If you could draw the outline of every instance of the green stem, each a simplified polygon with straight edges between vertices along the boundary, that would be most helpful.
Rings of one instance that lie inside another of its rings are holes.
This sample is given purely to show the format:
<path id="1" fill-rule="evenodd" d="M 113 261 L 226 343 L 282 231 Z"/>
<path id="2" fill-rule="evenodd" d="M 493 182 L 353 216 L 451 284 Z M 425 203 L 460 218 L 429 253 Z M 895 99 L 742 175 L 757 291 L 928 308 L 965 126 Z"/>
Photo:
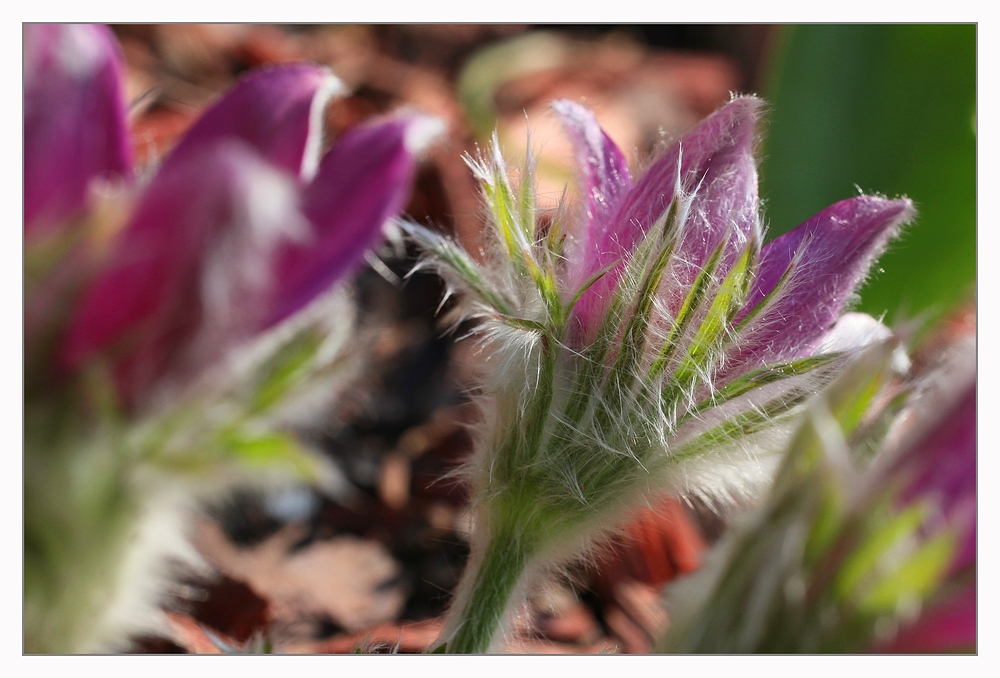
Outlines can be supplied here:
<path id="1" fill-rule="evenodd" d="M 447 643 L 446 652 L 460 654 L 484 653 L 488 651 L 505 618 L 512 599 L 533 551 L 524 536 L 514 529 L 504 528 L 493 532 L 485 543 L 485 550 L 478 566 L 467 570 L 465 577 L 473 583 L 467 594 L 459 599 L 450 614 L 454 633 Z"/>

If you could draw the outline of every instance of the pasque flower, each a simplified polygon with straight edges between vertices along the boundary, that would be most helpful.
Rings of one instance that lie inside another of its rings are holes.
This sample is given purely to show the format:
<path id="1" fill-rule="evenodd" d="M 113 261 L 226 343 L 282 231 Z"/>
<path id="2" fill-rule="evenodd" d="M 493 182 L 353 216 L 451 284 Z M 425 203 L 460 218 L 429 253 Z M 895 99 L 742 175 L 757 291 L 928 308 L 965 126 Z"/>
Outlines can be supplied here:
<path id="1" fill-rule="evenodd" d="M 667 591 L 672 624 L 658 649 L 670 652 L 974 652 L 976 645 L 976 389 L 973 346 L 958 349 L 943 370 L 923 378 L 902 412 L 874 397 L 883 383 L 892 346 L 884 343 L 868 350 L 829 388 L 810 404 L 806 420 L 789 445 L 782 467 L 764 505 L 750 514 L 709 554 L 705 569 Z"/>
<path id="2" fill-rule="evenodd" d="M 253 72 L 201 116 L 138 192 L 131 213 L 74 310 L 63 341 L 62 363 L 74 369 L 103 350 L 114 353 L 119 379 L 128 397 L 136 397 L 169 369 L 196 372 L 234 344 L 286 319 L 333 285 L 379 237 L 382 225 L 401 211 L 408 194 L 417 152 L 429 139 L 437 121 L 418 114 L 396 115 L 348 132 L 321 159 L 322 109 L 343 86 L 321 66 L 297 64 Z M 119 84 L 119 57 L 112 35 L 101 26 L 27 26 L 26 80 L 25 229 L 29 244 L 83 212 L 91 179 L 114 177 L 131 180 L 130 144 Z"/>
<path id="3" fill-rule="evenodd" d="M 575 147 L 579 173 L 575 208 L 564 204 L 552 215 L 535 210 L 531 155 L 512 184 L 496 139 L 487 157 L 469 162 L 484 188 L 492 229 L 486 249 L 477 260 L 452 242 L 413 225 L 408 230 L 430 253 L 430 259 L 466 294 L 460 310 L 475 318 L 485 354 L 481 380 L 483 421 L 475 455 L 466 470 L 473 488 L 476 534 L 470 568 L 460 585 L 443 640 L 449 652 L 485 652 L 533 575 L 573 555 L 655 489 L 719 499 L 753 493 L 769 475 L 792 418 L 803 402 L 836 374 L 854 348 L 882 336 L 884 328 L 866 316 L 840 316 L 877 254 L 915 211 L 910 201 L 862 195 L 836 204 L 764 246 L 754 152 L 761 100 L 738 96 L 668 148 L 635 180 L 623 155 L 586 108 L 565 100 L 553 105 Z"/>
<path id="4" fill-rule="evenodd" d="M 204 470 L 219 460 L 261 462 L 296 458 L 294 439 L 278 426 L 277 410 L 304 387 L 327 383 L 353 316 L 336 285 L 380 239 L 383 226 L 399 215 L 407 200 L 419 153 L 441 126 L 437 120 L 417 113 L 398 113 L 350 129 L 324 155 L 322 115 L 328 100 L 344 88 L 324 67 L 297 63 L 252 72 L 207 109 L 156 168 L 135 169 L 123 93 L 121 53 L 109 28 L 89 25 L 26 25 L 25 30 L 25 96 L 26 424 L 26 595 L 26 637 L 32 650 L 76 651 L 122 641 L 118 604 L 121 564 L 147 500 L 151 472 Z M 82 591 L 94 575 L 106 592 Z"/>

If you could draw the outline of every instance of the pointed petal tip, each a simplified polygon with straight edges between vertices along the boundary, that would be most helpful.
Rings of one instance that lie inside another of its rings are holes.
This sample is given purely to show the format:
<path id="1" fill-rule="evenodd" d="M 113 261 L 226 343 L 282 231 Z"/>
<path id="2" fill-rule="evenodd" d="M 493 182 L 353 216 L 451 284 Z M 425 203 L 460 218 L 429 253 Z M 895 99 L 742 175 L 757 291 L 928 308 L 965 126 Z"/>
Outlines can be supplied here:
<path id="1" fill-rule="evenodd" d="M 877 195 L 860 195 L 836 203 L 811 219 L 819 221 L 824 217 L 832 230 L 842 230 L 845 226 L 854 237 L 864 236 L 875 237 L 881 235 L 890 240 L 903 225 L 912 221 L 918 213 L 913 201 L 906 197 L 892 199 Z"/>
<path id="2" fill-rule="evenodd" d="M 913 201 L 905 196 L 894 199 L 877 198 L 884 203 L 887 209 L 896 211 L 896 217 L 898 224 L 902 225 L 910 222 L 917 216 L 918 211 Z"/>
<path id="3" fill-rule="evenodd" d="M 568 99 L 563 98 L 553 100 L 550 105 L 552 109 L 558 114 L 563 117 L 573 118 L 584 117 L 592 118 L 593 114 L 590 109 L 575 101 Z"/>
<path id="4" fill-rule="evenodd" d="M 409 109 L 368 121 L 348 130 L 322 160 L 316 178 L 305 190 L 304 212 L 311 219 L 314 239 L 306 245 L 288 247 L 279 264 L 279 288 L 268 325 L 274 325 L 305 306 L 347 274 L 368 249 L 380 239 L 385 223 L 400 214 L 409 198 L 419 157 L 446 129 L 444 121 L 439 118 Z"/>
<path id="5" fill-rule="evenodd" d="M 318 75 L 320 79 L 310 107 L 307 138 L 301 164 L 300 175 L 305 181 L 310 181 L 316 174 L 322 154 L 324 118 L 325 111 L 330 102 L 347 94 L 348 90 L 347 86 L 326 67 L 319 67 Z"/>
<path id="6" fill-rule="evenodd" d="M 569 136 L 579 135 L 582 140 L 596 147 L 600 145 L 602 137 L 606 134 L 600 125 L 594 112 L 589 108 L 575 101 L 568 99 L 556 99 L 551 102 L 551 108 L 559 117 Z"/>
<path id="7" fill-rule="evenodd" d="M 762 116 L 766 105 L 764 100 L 752 95 L 740 95 L 734 97 L 728 102 L 721 106 L 701 123 L 690 135 L 705 134 L 717 135 L 718 139 L 727 141 L 731 146 L 752 146 L 756 139 L 757 123 Z"/>
<path id="8" fill-rule="evenodd" d="M 279 167 L 308 179 L 316 172 L 321 148 L 324 110 L 331 99 L 345 93 L 347 88 L 327 67 L 307 62 L 271 66 L 256 70 L 246 75 L 207 109 L 176 146 L 167 163 L 215 139 L 226 137 L 241 139 L 254 147 L 268 160 Z"/>
<path id="9" fill-rule="evenodd" d="M 348 94 L 349 88 L 329 67 L 309 62 L 294 62 L 296 63 L 275 64 L 256 69 L 243 76 L 229 91 L 227 96 L 241 90 L 259 88 L 263 91 L 279 91 L 287 96 L 311 92 L 313 97 L 313 107 L 322 110 L 330 101 Z"/>
<path id="10" fill-rule="evenodd" d="M 733 107 L 745 115 L 757 115 L 761 113 L 766 104 L 765 100 L 753 94 L 739 94 L 733 93 L 729 101 L 722 105 L 719 110 Z"/>
<path id="11" fill-rule="evenodd" d="M 349 92 L 349 88 L 340 78 L 335 75 L 331 69 L 325 66 L 320 66 L 322 74 L 322 82 L 320 91 L 328 97 L 337 97 L 345 95 Z"/>
<path id="12" fill-rule="evenodd" d="M 834 204 L 763 247 L 758 275 L 745 314 L 771 292 L 794 263 L 795 268 L 786 290 L 757 322 L 761 328 L 743 347 L 744 355 L 769 362 L 808 354 L 830 326 L 840 317 L 842 309 L 866 276 L 872 263 L 906 223 L 914 218 L 917 212 L 911 200 L 905 197 L 892 199 L 876 195 L 859 195 Z M 744 358 L 737 357 L 730 361 L 731 366 L 739 365 Z"/>

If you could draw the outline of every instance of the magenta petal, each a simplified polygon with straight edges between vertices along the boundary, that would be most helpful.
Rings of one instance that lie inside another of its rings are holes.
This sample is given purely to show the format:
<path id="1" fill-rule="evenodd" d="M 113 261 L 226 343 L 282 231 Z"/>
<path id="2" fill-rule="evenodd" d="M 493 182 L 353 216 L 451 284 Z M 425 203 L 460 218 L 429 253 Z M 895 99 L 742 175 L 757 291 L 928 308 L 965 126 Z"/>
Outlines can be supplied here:
<path id="1" fill-rule="evenodd" d="M 615 230 L 608 232 L 602 248 L 609 252 L 630 250 L 649 226 L 665 212 L 674 196 L 680 158 L 680 184 L 685 193 L 697 191 L 696 204 L 699 209 L 692 209 L 695 222 L 681 250 L 696 268 L 700 268 L 720 241 L 732 221 L 738 232 L 748 232 L 756 215 L 757 182 L 756 165 L 753 153 L 756 124 L 763 102 L 755 97 L 741 97 L 733 100 L 704 120 L 670 148 L 652 165 L 622 204 L 614 219 Z"/>
<path id="2" fill-rule="evenodd" d="M 871 196 L 861 196 L 836 203 L 767 245 L 762 251 L 760 271 L 749 298 L 744 315 L 772 290 L 793 261 L 798 259 L 780 297 L 761 313 L 735 353 L 727 359 L 726 374 L 740 373 L 757 365 L 808 355 L 841 314 L 845 304 L 866 275 L 872 262 L 901 225 L 916 214 L 909 199 L 892 200 Z"/>
<path id="3" fill-rule="evenodd" d="M 924 611 L 917 621 L 901 630 L 892 641 L 883 644 L 872 649 L 877 653 L 926 653 L 975 652 L 977 637 L 977 609 L 976 586 L 972 584 L 966 586 L 957 594 L 946 601 L 939 603 Z"/>
<path id="4" fill-rule="evenodd" d="M 905 486 L 899 500 L 904 503 L 918 501 L 922 498 L 930 499 L 938 505 L 941 519 L 950 527 L 959 531 L 960 542 L 950 567 L 952 574 L 976 563 L 976 484 L 977 480 L 976 439 L 976 384 L 972 381 L 952 403 L 941 403 L 931 415 L 938 418 L 915 440 L 887 471 L 905 477 Z"/>
<path id="5" fill-rule="evenodd" d="M 727 234 L 731 245 L 724 256 L 721 271 L 725 271 L 757 225 L 757 174 L 753 151 L 756 123 L 763 102 L 753 97 L 740 97 L 727 104 L 704 120 L 665 152 L 622 199 L 591 256 L 591 270 L 600 270 L 620 260 L 637 245 L 645 233 L 669 208 L 678 183 L 685 194 L 694 196 L 682 236 L 668 275 L 674 295 L 665 301 L 670 309 L 676 310 L 699 271 Z M 598 324 L 620 273 L 620 266 L 606 275 L 582 297 L 574 312 L 584 332 L 590 336 Z"/>
<path id="6" fill-rule="evenodd" d="M 33 236 L 49 231 L 84 208 L 88 185 L 95 178 L 132 177 L 132 154 L 122 90 L 122 59 L 118 45 L 110 29 L 102 25 L 28 24 L 24 28 L 24 214 L 26 235 Z"/>
<path id="7" fill-rule="evenodd" d="M 561 119 L 574 148 L 581 179 L 579 188 L 586 212 L 585 226 L 575 234 L 568 257 L 568 275 L 570 289 L 575 291 L 600 269 L 596 261 L 598 243 L 602 241 L 609 226 L 611 214 L 617 206 L 621 197 L 631 189 L 632 181 L 626 160 L 622 152 L 600 126 L 592 112 L 576 103 L 566 100 L 558 100 L 551 105 Z"/>
<path id="8" fill-rule="evenodd" d="M 279 289 L 269 324 L 277 323 L 303 307 L 343 276 L 382 235 L 382 227 L 392 218 L 398 216 L 408 201 L 417 161 L 417 154 L 440 128 L 438 119 L 409 113 L 357 127 L 345 134 L 325 157 L 313 182 L 306 190 L 303 210 L 314 228 L 309 242 L 287 246 L 278 263 Z"/>
<path id="9" fill-rule="evenodd" d="M 322 112 L 329 98 L 341 90 L 342 85 L 326 68 L 302 63 L 272 67 L 254 72 L 243 79 L 205 112 L 184 136 L 166 162 L 171 161 L 212 141 L 225 137 L 238 138 L 254 147 L 267 161 L 294 174 L 309 178 L 314 173 L 319 153 L 322 131 Z"/>
<path id="10" fill-rule="evenodd" d="M 258 330 L 267 311 L 272 286 L 271 271 L 272 252 L 282 239 L 301 236 L 305 224 L 296 207 L 298 189 L 292 178 L 266 164 L 251 148 L 236 140 L 223 140 L 192 152 L 164 167 L 146 188 L 131 219 L 116 241 L 105 269 L 85 293 L 69 325 L 62 350 L 63 363 L 73 370 L 100 351 L 111 357 L 122 394 L 132 403 L 168 372 L 195 371 L 222 353 L 222 349 Z"/>
<path id="11" fill-rule="evenodd" d="M 976 486 L 976 392 L 974 382 L 944 417 L 909 450 L 900 462 L 915 472 L 902 499 L 911 500 L 919 495 L 932 492 L 940 494 L 946 511 L 966 497 L 975 496 Z"/>

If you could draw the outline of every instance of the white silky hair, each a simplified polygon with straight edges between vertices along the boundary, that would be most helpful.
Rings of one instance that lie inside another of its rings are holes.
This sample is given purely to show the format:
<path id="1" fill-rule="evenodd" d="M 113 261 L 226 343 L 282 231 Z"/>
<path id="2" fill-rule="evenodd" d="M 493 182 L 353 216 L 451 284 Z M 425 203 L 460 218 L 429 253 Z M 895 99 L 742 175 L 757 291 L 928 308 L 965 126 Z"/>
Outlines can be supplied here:
<path id="1" fill-rule="evenodd" d="M 143 502 L 130 533 L 126 535 L 125 557 L 117 573 L 108 572 L 109 599 L 76 639 L 75 652 L 120 652 L 128 649 L 128 639 L 148 634 L 161 634 L 170 637 L 170 629 L 162 606 L 171 588 L 170 581 L 180 571 L 205 575 L 209 570 L 207 563 L 192 545 L 189 538 L 190 520 L 196 509 L 189 488 L 160 481 L 143 493 Z"/>

